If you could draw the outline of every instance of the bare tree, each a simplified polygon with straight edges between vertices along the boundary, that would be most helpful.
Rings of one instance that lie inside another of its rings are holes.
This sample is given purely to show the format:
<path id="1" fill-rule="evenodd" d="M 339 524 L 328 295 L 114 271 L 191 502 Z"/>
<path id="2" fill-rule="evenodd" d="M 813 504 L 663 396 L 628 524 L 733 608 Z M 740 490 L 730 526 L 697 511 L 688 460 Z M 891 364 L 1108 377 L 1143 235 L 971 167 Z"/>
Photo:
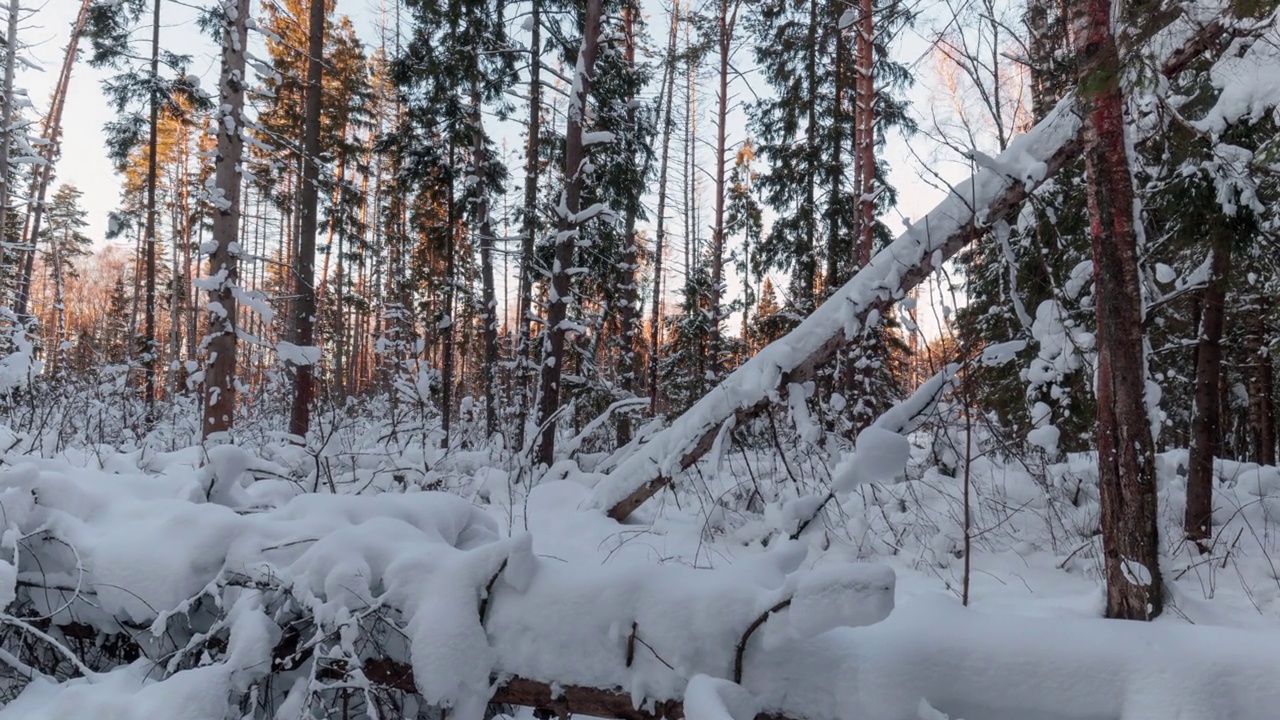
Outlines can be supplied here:
<path id="1" fill-rule="evenodd" d="M 715 176 L 714 219 L 711 241 L 711 268 L 709 338 L 710 371 L 713 379 L 718 379 L 722 372 L 722 352 L 720 331 L 724 258 L 726 206 L 728 191 L 726 183 L 727 148 L 727 122 L 730 103 L 729 84 L 733 50 L 733 41 L 741 0 L 719 0 L 715 20 L 717 57 L 718 91 L 716 112 L 717 124 L 715 155 Z"/>

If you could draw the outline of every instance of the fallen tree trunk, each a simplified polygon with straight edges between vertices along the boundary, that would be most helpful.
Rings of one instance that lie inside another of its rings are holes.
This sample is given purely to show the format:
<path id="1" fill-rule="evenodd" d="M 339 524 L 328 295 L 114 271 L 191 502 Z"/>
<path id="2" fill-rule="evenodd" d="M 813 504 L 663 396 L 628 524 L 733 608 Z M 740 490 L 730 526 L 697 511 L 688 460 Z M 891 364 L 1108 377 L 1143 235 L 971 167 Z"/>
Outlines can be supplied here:
<path id="1" fill-rule="evenodd" d="M 1075 95 L 1063 99 L 1040 123 L 1012 142 L 998 158 L 987 160 L 983 169 L 953 189 L 935 209 L 902 234 L 796 328 L 752 357 L 664 430 L 622 463 L 594 488 L 591 504 L 620 522 L 712 449 L 725 423 L 743 424 L 781 400 L 790 384 L 807 382 L 845 346 L 886 314 L 893 305 L 960 250 L 986 233 L 991 225 L 1019 207 L 1032 192 L 1081 154 L 1081 116 Z M 1184 17 L 1172 23 L 1163 35 L 1180 35 L 1176 43 L 1163 36 L 1159 44 L 1170 49 L 1158 63 L 1160 71 L 1170 76 L 1180 73 L 1234 26 L 1222 16 L 1200 26 Z"/>

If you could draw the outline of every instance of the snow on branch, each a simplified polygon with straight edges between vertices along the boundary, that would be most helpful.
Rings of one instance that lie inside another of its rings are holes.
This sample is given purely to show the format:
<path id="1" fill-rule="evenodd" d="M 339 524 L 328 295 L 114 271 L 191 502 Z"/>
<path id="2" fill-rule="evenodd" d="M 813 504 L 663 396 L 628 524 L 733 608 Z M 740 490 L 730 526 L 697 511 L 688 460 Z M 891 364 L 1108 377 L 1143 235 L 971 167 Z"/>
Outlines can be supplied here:
<path id="1" fill-rule="evenodd" d="M 1037 187 L 1079 156 L 1081 121 L 1075 96 L 1067 96 L 1040 122 L 967 180 L 954 188 L 938 206 L 894 241 L 791 332 L 767 346 L 732 373 L 667 428 L 610 472 L 593 490 L 591 505 L 622 521 L 681 472 L 693 465 L 713 447 L 721 426 L 733 417 L 739 425 L 786 398 L 789 385 L 806 383 L 860 332 L 872 314 L 886 314 L 890 307 L 965 246 L 986 234 L 992 225 L 1021 205 Z M 1219 19 L 1196 26 L 1181 17 L 1159 35 L 1159 65 L 1165 74 L 1176 75 L 1232 28 Z"/>

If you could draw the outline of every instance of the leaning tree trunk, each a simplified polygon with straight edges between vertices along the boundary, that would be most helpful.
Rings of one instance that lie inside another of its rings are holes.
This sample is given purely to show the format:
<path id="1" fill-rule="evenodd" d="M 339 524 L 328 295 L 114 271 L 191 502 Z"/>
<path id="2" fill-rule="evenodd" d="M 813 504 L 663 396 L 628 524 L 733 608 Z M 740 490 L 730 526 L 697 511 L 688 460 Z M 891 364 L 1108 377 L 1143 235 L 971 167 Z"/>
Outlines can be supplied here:
<path id="1" fill-rule="evenodd" d="M 205 342 L 206 360 L 202 438 L 232 430 L 236 402 L 237 300 L 234 291 L 239 280 L 238 255 L 241 197 L 240 166 L 243 154 L 243 142 L 246 52 L 249 0 L 223 0 L 223 52 L 216 123 L 217 143 L 215 166 L 215 196 L 213 200 L 213 247 L 209 255 L 209 331 Z"/>
<path id="2" fill-rule="evenodd" d="M 320 157 L 320 118 L 322 103 L 322 79 L 326 0 L 311 0 L 309 19 L 309 36 L 304 138 L 302 153 L 303 181 L 300 195 L 301 215 L 298 250 L 295 266 L 294 344 L 310 353 L 314 339 L 316 304 L 315 271 L 314 267 L 317 229 L 318 184 Z M 315 392 L 315 356 L 297 357 L 300 353 L 295 351 L 291 364 L 295 367 L 294 392 L 289 429 L 290 434 L 304 442 L 310 426 L 310 408 Z"/>
<path id="3" fill-rule="evenodd" d="M 25 254 L 21 271 L 18 281 L 14 307 L 15 315 L 21 319 L 27 317 L 29 294 L 34 266 L 35 244 L 41 230 L 47 192 L 53 176 L 53 167 L 57 158 L 61 134 L 62 116 L 71 77 L 77 55 L 79 41 L 84 32 L 92 0 L 82 0 L 82 4 L 72 27 L 62 66 L 54 91 L 49 112 L 44 123 L 43 134 L 44 145 L 41 149 L 42 164 L 36 165 L 32 173 L 30 195 L 33 199 L 29 206 L 28 214 L 24 222 L 24 245 L 30 249 Z"/>
<path id="4" fill-rule="evenodd" d="M 1120 60 L 1111 25 L 1111 0 L 1081 0 L 1075 7 L 1076 36 L 1079 40 L 1079 81 L 1086 90 L 1080 98 L 1085 109 L 1083 139 L 1094 268 L 1097 333 L 1097 443 L 1102 531 L 1107 592 L 1106 613 L 1107 617 L 1149 621 L 1160 614 L 1164 600 L 1159 561 L 1154 445 L 1146 398 L 1147 364 L 1138 258 L 1139 229 L 1136 224 L 1133 182 L 1127 148 Z"/>
<path id="5" fill-rule="evenodd" d="M 991 224 L 1019 208 L 1033 190 L 1081 155 L 1079 102 L 1071 95 L 1024 135 L 1014 140 L 1000 157 L 1023 166 L 1034 160 L 1038 171 L 1025 178 L 1010 177 L 999 167 L 987 167 L 954 188 L 942 202 L 882 251 L 791 332 L 762 349 L 667 427 L 626 458 L 592 489 L 590 505 L 606 511 L 609 516 L 621 521 L 715 447 L 727 429 L 751 421 L 787 395 L 790 385 L 806 383 L 852 339 L 871 315 L 884 317 L 893 305 L 967 244 L 989 233 Z M 1198 28 L 1185 27 L 1185 38 L 1162 37 L 1169 49 L 1158 62 L 1163 74 L 1172 78 L 1217 44 L 1230 30 L 1221 17 Z"/>
<path id="6" fill-rule="evenodd" d="M 559 218 L 544 334 L 545 338 L 538 406 L 539 443 L 536 457 L 538 462 L 548 467 L 554 462 L 556 419 L 559 409 L 559 393 L 567 332 L 567 311 L 572 292 L 570 282 L 576 255 L 576 247 L 580 226 L 584 219 L 580 215 L 580 201 L 588 170 L 584 130 L 586 119 L 586 105 L 597 55 L 602 11 L 602 0 L 587 0 L 583 36 L 567 110 L 565 165 L 566 184 L 558 211 Z"/>
<path id="7" fill-rule="evenodd" d="M 1220 453 L 1221 396 L 1220 389 L 1222 350 L 1221 343 L 1224 327 L 1226 285 L 1231 266 L 1230 246 L 1231 238 L 1223 233 L 1224 228 L 1220 225 L 1214 237 L 1209 283 L 1202 295 L 1194 395 L 1194 405 L 1184 526 L 1188 539 L 1194 541 L 1203 550 L 1208 549 L 1200 542 L 1210 539 L 1212 532 L 1212 506 L 1215 457 Z"/>

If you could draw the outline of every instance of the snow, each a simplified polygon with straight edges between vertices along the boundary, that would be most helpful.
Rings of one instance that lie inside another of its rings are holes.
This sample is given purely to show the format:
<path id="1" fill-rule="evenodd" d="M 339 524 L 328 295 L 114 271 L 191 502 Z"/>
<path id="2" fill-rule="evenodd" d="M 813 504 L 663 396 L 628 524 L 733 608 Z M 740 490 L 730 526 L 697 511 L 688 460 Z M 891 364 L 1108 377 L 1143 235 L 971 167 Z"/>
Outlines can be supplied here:
<path id="1" fill-rule="evenodd" d="M 65 589 L 15 590 L 29 607 L 58 626 L 75 620 L 112 634 L 128 621 L 148 655 L 83 679 L 35 680 L 0 713 L 2 718 L 70 718 L 91 707 L 95 716 L 223 718 L 227 700 L 257 688 L 286 629 L 309 618 L 302 640 L 327 658 L 362 658 L 372 647 L 409 663 L 421 698 L 467 720 L 481 718 L 495 681 L 514 676 L 566 686 L 621 688 L 639 707 L 682 697 L 688 717 L 753 718 L 756 710 L 818 720 L 916 720 L 923 706 L 952 718 L 1086 720 L 1172 717 L 1268 720 L 1280 698 L 1270 676 L 1280 664 L 1280 597 L 1260 552 L 1231 558 L 1244 575 L 1263 579 L 1245 594 L 1220 577 L 1214 601 L 1198 599 L 1196 574 L 1209 569 L 1193 557 L 1170 557 L 1166 573 L 1175 606 L 1199 625 L 1170 613 L 1152 625 L 1097 619 L 1098 578 L 1088 570 L 1096 496 L 1047 511 L 1053 497 L 1020 464 L 974 458 L 975 523 L 989 531 L 975 539 L 974 609 L 941 595 L 959 566 L 950 564 L 958 531 L 946 522 L 958 485 L 927 467 L 918 444 L 883 426 L 872 426 L 856 443 L 864 472 L 880 476 L 833 499 L 843 520 L 799 541 L 749 539 L 754 525 L 728 513 L 708 536 L 697 501 L 684 503 L 638 535 L 584 505 L 601 476 L 558 465 L 563 478 L 526 490 L 498 471 L 482 453 L 459 454 L 449 466 L 489 488 L 480 506 L 457 495 L 408 489 L 354 495 L 304 494 L 277 460 L 232 444 L 151 459 L 142 472 L 136 455 L 103 455 L 100 470 L 59 460 L 12 456 L 0 472 L 0 587 L 12 595 L 17 580 Z M 1275 527 L 1280 469 L 1222 462 L 1216 531 L 1230 537 L 1238 526 Z M 1049 488 L 1096 483 L 1091 456 L 1081 455 L 1043 469 Z M 1185 451 L 1158 456 L 1163 505 L 1176 523 Z M 299 717 L 310 687 L 305 668 L 278 676 L 280 717 Z M 199 661 L 203 640 L 183 628 L 215 607 L 226 650 Z M 402 629 L 402 646 L 371 645 L 373 617 Z M 905 433 L 916 419 L 910 398 L 893 424 Z M 734 482 L 733 456 L 707 482 Z M 795 498 L 793 517 L 813 515 L 813 499 Z M 1149 581 L 1149 569 L 1129 563 L 1134 581 Z M 50 537 L 14 553 L 18 538 Z M 773 473 L 765 457 L 755 458 L 757 473 Z M 742 681 L 731 682 L 740 655 Z"/>
<path id="2" fill-rule="evenodd" d="M 592 490 L 591 506 L 607 510 L 657 477 L 670 477 L 678 472 L 680 459 L 703 436 L 739 410 L 766 400 L 777 389 L 779 379 L 821 348 L 831 338 L 840 336 L 861 313 L 869 312 L 876 304 L 891 301 L 894 289 L 899 287 L 903 269 L 929 262 L 936 266 L 959 247 L 945 245 L 949 235 L 978 220 L 970 207 L 983 207 L 1009 185 L 1005 173 L 994 169 L 984 169 L 958 186 L 928 216 L 901 235 L 783 339 L 770 344 L 726 377 L 718 387 L 622 463 Z M 1002 164 L 1043 162 L 1077 135 L 1081 123 L 1072 101 L 1064 101 L 1031 131 L 1013 140 L 998 160 Z"/>

